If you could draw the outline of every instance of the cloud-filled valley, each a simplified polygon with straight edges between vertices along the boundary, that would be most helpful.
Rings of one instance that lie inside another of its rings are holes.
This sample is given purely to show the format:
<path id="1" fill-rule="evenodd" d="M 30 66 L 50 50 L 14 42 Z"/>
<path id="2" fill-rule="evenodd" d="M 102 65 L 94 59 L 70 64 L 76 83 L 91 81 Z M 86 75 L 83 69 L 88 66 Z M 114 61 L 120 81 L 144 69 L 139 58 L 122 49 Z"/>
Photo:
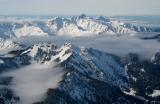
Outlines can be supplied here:
<path id="1" fill-rule="evenodd" d="M 20 97 L 20 101 L 19 104 L 32 104 L 32 103 L 44 100 L 48 89 L 51 88 L 57 88 L 59 84 L 59 83 L 62 79 L 63 74 L 64 76 L 64 70 L 63 72 L 62 68 L 54 66 L 55 65 L 46 65 L 35 64 L 27 66 L 26 66 L 16 70 L 3 73 L 1 76 L 8 77 L 13 77 L 13 79 L 11 85 L 7 87 L 11 87 L 11 88 L 15 94 L 15 95 Z"/>

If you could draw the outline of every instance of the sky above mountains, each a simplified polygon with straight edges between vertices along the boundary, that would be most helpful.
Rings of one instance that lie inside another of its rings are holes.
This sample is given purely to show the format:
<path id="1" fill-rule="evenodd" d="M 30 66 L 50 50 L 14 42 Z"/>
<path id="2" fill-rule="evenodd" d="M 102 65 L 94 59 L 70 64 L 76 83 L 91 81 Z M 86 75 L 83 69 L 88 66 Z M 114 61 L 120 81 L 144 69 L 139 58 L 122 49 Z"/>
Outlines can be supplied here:
<path id="1" fill-rule="evenodd" d="M 160 0 L 0 0 L 0 14 L 3 15 L 78 15 L 82 13 L 88 14 L 91 15 L 160 15 L 159 7 L 160 5 Z"/>

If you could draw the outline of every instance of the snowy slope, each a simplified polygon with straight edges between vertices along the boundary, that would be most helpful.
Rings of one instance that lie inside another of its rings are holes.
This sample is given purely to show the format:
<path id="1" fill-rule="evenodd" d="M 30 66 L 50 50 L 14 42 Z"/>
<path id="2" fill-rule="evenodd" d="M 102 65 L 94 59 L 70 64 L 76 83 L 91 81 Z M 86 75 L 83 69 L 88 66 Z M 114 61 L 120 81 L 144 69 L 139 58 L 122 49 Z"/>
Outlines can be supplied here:
<path id="1" fill-rule="evenodd" d="M 115 57 L 109 54 L 105 53 L 102 52 L 91 48 L 87 49 L 88 48 L 78 48 L 74 46 L 73 45 L 71 49 L 72 51 L 72 55 L 66 63 L 68 67 L 74 67 L 75 69 L 76 70 L 84 75 L 90 76 L 91 78 L 103 81 L 111 84 L 117 86 L 122 87 L 126 87 L 125 80 L 122 79 L 122 77 L 127 78 L 127 76 L 124 71 L 124 69 L 120 66 Z"/>

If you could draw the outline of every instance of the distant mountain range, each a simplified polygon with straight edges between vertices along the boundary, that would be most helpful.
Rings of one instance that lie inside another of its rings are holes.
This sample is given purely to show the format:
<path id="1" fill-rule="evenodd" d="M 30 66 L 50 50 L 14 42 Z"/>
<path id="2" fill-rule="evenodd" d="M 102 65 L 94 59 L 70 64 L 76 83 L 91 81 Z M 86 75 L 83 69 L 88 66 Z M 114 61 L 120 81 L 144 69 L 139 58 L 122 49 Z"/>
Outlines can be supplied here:
<path id="1" fill-rule="evenodd" d="M 131 34 L 139 32 L 156 32 L 158 31 L 157 27 L 156 29 L 154 29 L 147 27 L 136 25 L 134 25 L 130 23 L 125 23 L 121 21 L 117 20 L 112 20 L 106 17 L 101 16 L 97 17 L 85 16 L 87 15 L 82 14 L 82 15 L 75 17 L 76 16 L 70 17 L 54 17 L 53 19 L 42 21 L 25 21 L 21 20 L 11 21 L 1 21 L 0 24 L 0 37 L 5 38 L 17 37 L 32 36 L 38 36 L 55 35 L 59 35 L 64 36 L 62 35 L 73 36 L 77 36 L 96 35 L 104 34 L 106 35 L 125 34 Z"/>

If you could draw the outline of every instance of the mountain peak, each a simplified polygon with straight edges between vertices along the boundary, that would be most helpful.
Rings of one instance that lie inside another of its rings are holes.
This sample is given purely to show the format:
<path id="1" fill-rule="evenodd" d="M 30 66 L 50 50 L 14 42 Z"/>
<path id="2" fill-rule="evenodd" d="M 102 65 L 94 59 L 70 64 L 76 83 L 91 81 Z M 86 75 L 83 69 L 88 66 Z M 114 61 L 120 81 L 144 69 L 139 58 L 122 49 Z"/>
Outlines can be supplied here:
<path id="1" fill-rule="evenodd" d="M 34 61 L 35 61 L 39 63 L 46 63 L 46 64 L 55 62 L 60 63 L 66 60 L 72 55 L 71 46 L 69 43 L 66 43 L 59 48 L 58 47 L 58 46 L 53 43 L 44 43 L 40 44 L 36 44 L 30 47 L 22 53 L 24 54 L 28 54 L 28 56 L 30 56 L 33 60 Z"/>
<path id="2" fill-rule="evenodd" d="M 110 22 L 110 19 L 103 16 L 99 16 L 98 19 L 99 20 L 105 21 L 106 22 Z"/>
<path id="3" fill-rule="evenodd" d="M 78 16 L 79 19 L 83 19 L 87 17 L 85 14 L 80 14 L 82 15 Z"/>

